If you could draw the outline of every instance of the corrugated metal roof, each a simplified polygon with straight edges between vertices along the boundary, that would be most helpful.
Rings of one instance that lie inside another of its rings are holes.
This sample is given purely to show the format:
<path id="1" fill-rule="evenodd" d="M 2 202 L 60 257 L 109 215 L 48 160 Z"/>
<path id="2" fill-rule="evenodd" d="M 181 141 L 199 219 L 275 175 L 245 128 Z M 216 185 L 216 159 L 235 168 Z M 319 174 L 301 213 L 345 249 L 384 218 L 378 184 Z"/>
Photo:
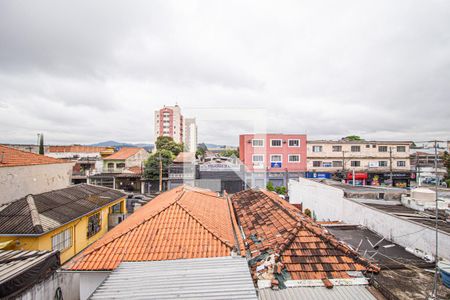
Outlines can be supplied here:
<path id="1" fill-rule="evenodd" d="M 329 300 L 376 300 L 376 299 L 365 286 L 334 286 L 331 290 L 324 287 L 308 287 L 288 288 L 280 290 L 273 290 L 269 288 L 259 290 L 259 300 L 287 300 L 306 299 Z"/>
<path id="2" fill-rule="evenodd" d="M 245 258 L 239 257 L 220 257 L 216 258 L 209 258 L 140 262 L 124 262 L 99 286 L 90 299 L 208 299 L 238 299 L 243 300 L 248 299 L 257 300 L 256 293 Z"/>
<path id="3" fill-rule="evenodd" d="M 23 251 L 18 250 L 14 251 L 0 251 L 0 299 L 14 299 L 26 290 L 30 288 L 35 284 L 46 279 L 56 272 L 56 271 L 60 266 L 60 258 L 59 251 Z"/>

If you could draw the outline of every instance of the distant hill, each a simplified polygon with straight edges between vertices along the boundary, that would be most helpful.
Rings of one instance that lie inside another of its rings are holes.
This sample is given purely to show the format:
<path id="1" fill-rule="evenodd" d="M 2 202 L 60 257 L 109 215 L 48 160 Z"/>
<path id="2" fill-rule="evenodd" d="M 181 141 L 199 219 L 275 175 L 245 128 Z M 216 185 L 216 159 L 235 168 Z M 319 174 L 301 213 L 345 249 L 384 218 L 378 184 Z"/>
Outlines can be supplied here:
<path id="1" fill-rule="evenodd" d="M 235 147 L 226 145 L 222 145 L 209 143 L 201 143 L 203 144 L 209 149 L 220 149 L 233 148 L 237 148 Z"/>
<path id="2" fill-rule="evenodd" d="M 139 147 L 144 148 L 149 151 L 151 151 L 154 147 L 154 145 L 152 144 L 138 143 L 136 144 L 128 143 L 113 141 L 103 141 L 105 142 L 101 142 L 89 145 L 89 146 L 106 147 Z"/>

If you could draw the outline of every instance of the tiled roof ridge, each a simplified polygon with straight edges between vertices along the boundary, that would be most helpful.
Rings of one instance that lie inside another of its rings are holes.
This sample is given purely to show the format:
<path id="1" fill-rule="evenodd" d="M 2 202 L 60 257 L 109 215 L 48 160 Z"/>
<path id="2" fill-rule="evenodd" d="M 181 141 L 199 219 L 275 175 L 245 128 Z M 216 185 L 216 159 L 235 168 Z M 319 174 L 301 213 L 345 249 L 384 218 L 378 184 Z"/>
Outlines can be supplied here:
<path id="1" fill-rule="evenodd" d="M 171 206 L 178 202 L 184 194 L 186 190 L 182 189 L 180 194 L 176 199 L 160 209 L 150 216 L 139 223 L 132 226 L 125 231 L 112 237 L 102 243 L 100 243 L 95 247 L 86 251 L 80 258 L 88 255 L 98 250 L 108 244 L 116 240 L 124 235 L 129 233 L 137 229 L 167 209 Z"/>
<path id="2" fill-rule="evenodd" d="M 217 195 L 217 194 L 212 195 L 212 190 L 211 193 L 208 193 L 199 189 L 193 188 L 189 186 L 185 185 L 183 186 L 183 190 L 186 190 L 198 193 L 203 195 L 212 197 L 216 198 L 223 199 L 222 197 Z"/>
<path id="3" fill-rule="evenodd" d="M 238 218 L 237 217 L 231 199 L 225 191 L 225 195 L 227 200 L 229 211 L 232 221 L 233 232 L 237 243 L 237 247 L 239 248 L 240 255 L 245 256 L 245 246 L 241 233 L 239 226 Z M 236 224 L 237 228 L 234 226 Z"/>
<path id="4" fill-rule="evenodd" d="M 339 241 L 332 235 L 324 231 L 323 227 L 313 221 L 308 221 L 305 217 L 293 215 L 290 210 L 283 205 L 281 201 L 277 201 L 271 197 L 263 191 L 263 194 L 274 202 L 274 204 L 281 208 L 285 212 L 296 220 L 298 221 L 295 227 L 289 234 L 285 241 L 281 243 L 278 249 L 278 260 L 281 256 L 281 253 L 285 251 L 295 239 L 301 227 L 303 227 L 324 241 L 329 243 L 330 245 L 339 250 L 359 263 L 366 267 L 371 271 L 377 273 L 381 270 L 379 267 L 373 264 L 366 259 L 362 257 L 355 251 L 345 244 Z"/>
<path id="5" fill-rule="evenodd" d="M 192 218 L 202 227 L 209 232 L 219 240 L 226 245 L 231 248 L 234 248 L 234 245 L 229 241 L 223 238 L 215 231 L 207 227 L 198 217 L 194 216 L 192 212 L 187 208 L 177 201 L 175 203 L 181 208 Z M 230 222 L 232 226 L 234 225 Z"/>

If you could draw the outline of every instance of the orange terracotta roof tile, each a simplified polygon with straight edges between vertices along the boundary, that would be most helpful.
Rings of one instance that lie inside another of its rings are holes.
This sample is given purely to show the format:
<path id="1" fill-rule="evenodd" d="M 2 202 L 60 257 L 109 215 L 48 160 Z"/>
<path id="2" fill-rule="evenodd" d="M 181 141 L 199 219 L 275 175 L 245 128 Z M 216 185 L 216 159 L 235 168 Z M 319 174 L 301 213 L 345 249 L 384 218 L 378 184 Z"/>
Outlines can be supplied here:
<path id="1" fill-rule="evenodd" d="M 67 152 L 86 153 L 94 153 L 101 152 L 109 148 L 107 147 L 88 146 L 80 145 L 57 145 L 55 146 L 49 146 L 49 150 L 47 150 L 51 153 L 63 153 Z"/>
<path id="2" fill-rule="evenodd" d="M 0 145 L 0 167 L 7 167 L 24 166 L 35 165 L 52 164 L 67 163 L 67 161 L 33 153 L 20 150 Z"/>
<path id="3" fill-rule="evenodd" d="M 234 208 L 245 235 L 247 247 L 252 259 L 250 263 L 253 272 L 257 278 L 268 279 L 267 274 L 270 268 L 266 268 L 262 271 L 256 271 L 256 267 L 261 263 L 260 258 L 274 257 L 274 266 L 278 265 L 285 269 L 293 280 L 300 280 L 332 278 L 351 278 L 347 271 L 367 271 L 378 272 L 379 268 L 362 258 L 354 251 L 346 245 L 340 242 L 323 228 L 305 215 L 293 205 L 282 199 L 272 192 L 264 191 L 248 190 L 235 194 L 232 198 Z"/>
<path id="4" fill-rule="evenodd" d="M 244 255 L 244 245 L 242 239 L 235 234 L 239 230 L 236 222 L 230 212 L 231 204 L 227 198 L 219 197 L 214 193 L 200 189 L 181 186 L 160 195 L 138 210 L 69 262 L 64 268 L 72 270 L 113 270 L 123 261 L 143 261 L 228 256 L 238 249 Z"/>
<path id="5" fill-rule="evenodd" d="M 111 155 L 104 158 L 104 160 L 124 160 L 134 155 L 140 151 L 141 150 L 143 150 L 143 148 L 139 148 L 123 147 L 118 151 Z"/>
<path id="6" fill-rule="evenodd" d="M 134 166 L 126 168 L 125 172 L 127 172 L 135 174 L 142 174 L 142 168 L 138 166 Z"/>

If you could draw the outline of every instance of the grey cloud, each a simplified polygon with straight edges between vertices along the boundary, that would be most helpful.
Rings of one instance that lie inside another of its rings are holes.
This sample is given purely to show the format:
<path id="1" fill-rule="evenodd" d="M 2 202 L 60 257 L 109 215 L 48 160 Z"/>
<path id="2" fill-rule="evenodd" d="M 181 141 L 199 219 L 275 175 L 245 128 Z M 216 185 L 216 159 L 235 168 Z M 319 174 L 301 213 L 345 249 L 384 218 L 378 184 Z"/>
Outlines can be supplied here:
<path id="1" fill-rule="evenodd" d="M 246 108 L 263 108 L 267 110 L 267 130 L 274 132 L 305 132 L 313 138 L 333 138 L 355 133 L 371 138 L 421 139 L 450 137 L 450 84 L 450 3 L 446 1 L 378 1 L 369 3 L 360 1 L 286 2 L 278 3 L 267 1 L 135 1 L 127 2 L 105 1 L 58 1 L 44 0 L 33 6 L 25 1 L 0 1 L 0 134 L 4 142 L 35 141 L 35 132 L 44 131 L 48 141 L 56 143 L 81 143 L 109 139 L 150 143 L 153 139 L 153 111 L 163 105 L 178 102 L 182 108 L 203 108 L 226 107 L 237 111 Z M 200 141 L 235 144 L 239 133 L 252 131 L 254 124 L 244 120 L 199 121 Z"/>

